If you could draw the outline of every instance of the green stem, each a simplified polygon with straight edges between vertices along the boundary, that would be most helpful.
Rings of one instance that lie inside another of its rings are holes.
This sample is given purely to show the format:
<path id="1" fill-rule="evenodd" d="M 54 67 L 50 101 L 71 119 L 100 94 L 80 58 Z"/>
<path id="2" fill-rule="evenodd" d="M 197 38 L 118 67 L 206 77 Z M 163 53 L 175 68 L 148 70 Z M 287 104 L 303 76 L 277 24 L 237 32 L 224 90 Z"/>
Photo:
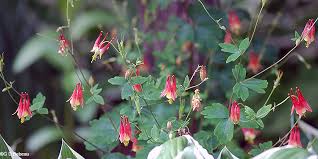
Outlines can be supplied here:
<path id="1" fill-rule="evenodd" d="M 273 93 L 276 88 L 276 87 L 273 86 L 272 90 L 271 91 L 264 104 L 265 107 L 271 97 Z"/>
<path id="2" fill-rule="evenodd" d="M 205 11 L 208 15 L 218 26 L 221 30 L 226 31 L 226 28 L 219 23 L 219 20 L 217 20 L 211 16 L 211 15 L 206 8 L 204 4 L 201 0 L 198 0 L 200 4 L 201 4 Z"/>
<path id="3" fill-rule="evenodd" d="M 272 68 L 279 64 L 281 62 L 291 54 L 300 44 L 304 39 L 302 38 L 305 36 L 307 35 L 305 35 L 303 36 L 302 37 L 299 43 L 298 43 L 290 50 L 280 59 L 273 64 L 266 68 L 260 72 L 256 74 L 251 77 L 244 80 L 245 81 L 251 80 L 252 79 L 262 74 Z M 316 23 L 318 19 L 317 17 L 313 25 L 311 26 L 314 27 L 315 27 L 315 23 Z"/>
<path id="4" fill-rule="evenodd" d="M 252 34 L 250 38 L 250 43 L 251 43 L 253 38 L 256 31 L 257 26 L 260 18 L 261 13 L 264 7 L 264 5 L 262 5 L 257 17 L 256 21 Z"/>
<path id="5" fill-rule="evenodd" d="M 275 110 L 275 108 L 285 103 L 290 97 L 288 97 L 290 96 L 286 97 L 283 101 L 276 105 L 274 105 L 274 106 L 271 110 L 271 111 Z"/>

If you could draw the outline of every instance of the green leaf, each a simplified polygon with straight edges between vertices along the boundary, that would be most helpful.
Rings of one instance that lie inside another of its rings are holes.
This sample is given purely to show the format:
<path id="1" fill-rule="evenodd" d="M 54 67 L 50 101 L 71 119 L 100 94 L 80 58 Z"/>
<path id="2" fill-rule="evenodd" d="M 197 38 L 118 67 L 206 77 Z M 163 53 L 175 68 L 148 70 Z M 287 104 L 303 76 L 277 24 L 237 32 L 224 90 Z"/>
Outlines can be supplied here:
<path id="1" fill-rule="evenodd" d="M 221 144 L 229 142 L 233 137 L 234 126 L 232 122 L 231 123 L 230 119 L 227 119 L 223 120 L 219 122 L 214 130 L 214 134 L 217 138 L 218 140 Z"/>
<path id="2" fill-rule="evenodd" d="M 221 159 L 225 158 L 230 159 L 239 159 L 239 158 L 235 156 L 228 150 L 226 146 L 220 151 L 220 153 L 217 159 Z M 225 156 L 227 157 L 224 157 Z"/>
<path id="3" fill-rule="evenodd" d="M 153 140 L 158 141 L 159 141 L 160 134 L 160 130 L 158 129 L 156 125 L 153 125 L 152 129 L 151 130 L 151 136 Z"/>
<path id="4" fill-rule="evenodd" d="M 36 111 L 36 112 L 40 114 L 48 114 L 48 109 L 46 108 L 41 108 Z"/>
<path id="5" fill-rule="evenodd" d="M 259 126 L 257 122 L 256 123 L 256 118 L 254 114 L 254 116 L 250 115 L 249 116 L 246 112 L 246 109 L 245 111 L 241 110 L 240 120 L 239 125 L 243 128 L 258 128 Z"/>
<path id="6" fill-rule="evenodd" d="M 102 149 L 109 149 L 111 144 L 115 142 L 118 143 L 115 141 L 119 138 L 117 138 L 118 135 L 117 130 L 114 129 L 112 123 L 109 118 L 110 114 L 110 112 L 108 115 L 104 114 L 103 116 L 98 119 L 95 119 L 89 122 L 90 128 L 89 127 L 89 132 L 90 132 L 88 137 L 87 140 L 92 143 L 98 147 Z M 89 143 L 85 142 L 84 141 L 87 150 L 92 151 L 96 150 L 96 147 L 92 147 Z M 115 126 L 117 126 L 119 125 L 119 121 L 118 121 L 120 117 L 117 119 L 113 117 L 112 119 L 114 122 Z"/>
<path id="7" fill-rule="evenodd" d="M 295 30 L 294 36 L 295 37 L 290 40 L 295 41 L 296 41 L 300 39 L 301 38 L 300 34 L 296 31 Z"/>
<path id="8" fill-rule="evenodd" d="M 62 143 L 60 151 L 58 158 L 59 159 L 84 159 L 84 157 L 83 157 L 79 154 L 66 144 L 66 143 L 62 138 Z"/>
<path id="9" fill-rule="evenodd" d="M 260 127 L 262 130 L 264 128 L 264 124 L 262 120 L 261 119 L 257 119 L 256 121 L 257 123 Z"/>
<path id="10" fill-rule="evenodd" d="M 234 61 L 240 57 L 242 55 L 237 53 L 235 54 L 233 54 L 228 57 L 226 61 L 226 63 L 228 63 Z"/>
<path id="11" fill-rule="evenodd" d="M 121 98 L 123 99 L 127 99 L 127 101 L 132 94 L 133 96 L 133 90 L 132 86 L 131 86 L 127 83 L 123 85 L 121 92 Z"/>
<path id="12" fill-rule="evenodd" d="M 92 96 L 88 98 L 85 103 L 86 105 L 92 103 L 94 100 L 93 96 Z"/>
<path id="13" fill-rule="evenodd" d="M 97 29 L 99 25 L 104 26 L 104 25 L 108 26 L 112 26 L 113 24 L 117 23 L 117 18 L 114 18 L 114 16 L 108 12 L 107 12 L 100 10 L 96 10 L 92 11 L 88 11 L 84 12 L 78 16 L 73 19 L 72 24 L 71 34 L 73 38 L 73 40 L 76 40 L 82 37 L 83 35 L 84 34 L 89 31 L 93 28 L 95 28 Z M 98 33 L 96 33 L 96 38 L 98 35 Z"/>
<path id="14" fill-rule="evenodd" d="M 247 106 L 243 107 L 245 108 L 246 118 L 249 119 L 255 119 L 256 118 L 256 114 L 254 110 L 251 108 Z"/>
<path id="15" fill-rule="evenodd" d="M 259 118 L 264 118 L 271 110 L 272 105 L 266 105 L 268 106 L 264 106 L 257 111 L 256 117 Z"/>
<path id="16" fill-rule="evenodd" d="M 136 108 L 137 111 L 139 115 L 141 114 L 141 110 L 140 99 L 137 95 L 133 100 L 134 100 Z"/>
<path id="17" fill-rule="evenodd" d="M 203 111 L 200 113 L 205 116 L 204 117 L 204 118 L 211 119 L 225 119 L 229 117 L 229 112 L 227 108 L 223 105 L 219 103 L 214 103 L 210 106 L 205 107 Z"/>
<path id="18" fill-rule="evenodd" d="M 37 152 L 49 144 L 55 142 L 60 141 L 61 138 L 63 134 L 60 133 L 62 132 L 58 129 L 57 129 L 55 125 L 49 125 L 42 127 L 33 131 L 33 132 L 25 141 L 25 148 L 31 153 Z"/>
<path id="19" fill-rule="evenodd" d="M 113 85 L 123 85 L 127 82 L 125 78 L 124 77 L 116 76 L 112 78 L 107 81 Z"/>
<path id="20" fill-rule="evenodd" d="M 100 159 L 126 159 L 128 158 L 124 155 L 120 153 L 110 153 L 105 155 Z"/>
<path id="21" fill-rule="evenodd" d="M 244 67 L 242 67 L 244 66 L 240 64 L 236 64 L 234 69 L 232 69 L 232 74 L 233 72 L 234 78 L 235 78 L 237 82 L 244 80 L 246 77 L 246 71 Z"/>
<path id="22" fill-rule="evenodd" d="M 150 80 L 152 81 L 147 81 L 147 82 L 143 84 L 143 90 L 142 94 L 144 97 L 144 99 L 149 100 L 159 100 L 160 98 L 161 90 L 158 89 L 155 85 L 154 81 Z"/>
<path id="23" fill-rule="evenodd" d="M 16 56 L 13 63 L 13 72 L 18 73 L 22 72 L 25 69 L 31 65 L 46 54 L 58 54 L 57 51 L 57 43 L 53 41 L 50 39 L 41 37 L 37 35 L 36 35 L 26 42 L 19 51 Z M 57 37 L 57 33 L 56 33 L 52 31 L 42 31 L 42 32 L 38 34 L 43 35 L 50 37 Z"/>
<path id="24" fill-rule="evenodd" d="M 97 94 L 93 95 L 93 100 L 97 103 L 103 105 L 105 104 L 103 97 Z"/>
<path id="25" fill-rule="evenodd" d="M 2 137 L 0 134 L 0 150 L 1 154 L 0 152 L 1 157 L 0 158 L 3 159 L 21 159 L 12 149 L 6 142 Z M 14 158 L 11 158 L 10 155 L 14 156 Z"/>
<path id="26" fill-rule="evenodd" d="M 146 82 L 148 78 L 147 77 L 137 76 L 135 77 L 131 77 L 131 82 L 133 85 L 136 84 L 142 84 Z"/>
<path id="27" fill-rule="evenodd" d="M 234 87 L 233 88 L 233 93 L 237 95 L 237 97 L 241 98 L 244 102 L 249 96 L 249 93 L 248 88 L 244 87 L 241 83 L 236 83 Z"/>
<path id="28" fill-rule="evenodd" d="M 177 156 L 179 152 L 183 151 L 188 145 L 188 142 L 186 138 L 182 136 L 169 140 L 160 146 L 162 146 L 160 153 L 160 154 L 157 159 L 173 159 Z"/>
<path id="29" fill-rule="evenodd" d="M 227 53 L 237 54 L 240 54 L 239 50 L 235 45 L 231 44 L 224 43 L 220 43 L 219 45 L 222 49 L 220 50 Z"/>
<path id="30" fill-rule="evenodd" d="M 37 110 L 41 108 L 42 108 L 45 102 L 46 98 L 46 97 L 41 94 L 43 93 L 38 93 L 36 97 L 32 100 L 32 104 L 30 108 L 32 112 L 33 111 Z"/>
<path id="31" fill-rule="evenodd" d="M 248 88 L 258 93 L 265 93 L 265 90 L 263 89 L 266 89 L 268 85 L 268 82 L 266 80 L 262 80 L 253 78 L 254 79 L 247 80 L 243 82 L 241 82 L 242 84 L 243 85 Z"/>
<path id="32" fill-rule="evenodd" d="M 272 141 L 267 141 L 269 142 L 260 143 L 257 147 L 255 146 L 256 147 L 252 149 L 249 153 L 250 155 L 255 156 L 259 154 L 260 154 L 266 150 L 270 149 L 271 147 L 272 149 Z"/>
<path id="33" fill-rule="evenodd" d="M 241 41 L 239 46 L 240 54 L 244 54 L 245 52 L 248 48 L 250 44 L 249 39 L 250 38 L 245 38 L 245 39 Z"/>
<path id="34" fill-rule="evenodd" d="M 98 95 L 102 90 L 102 88 L 98 88 L 99 84 L 97 84 L 93 86 L 90 90 L 91 93 L 93 94 L 97 94 Z"/>
<path id="35" fill-rule="evenodd" d="M 189 76 L 187 75 L 184 80 L 183 84 L 184 88 L 185 88 L 189 87 L 190 83 Z"/>
<path id="36" fill-rule="evenodd" d="M 308 149 L 309 148 L 313 148 L 313 149 L 317 155 L 318 151 L 318 141 L 316 137 L 313 139 L 313 140 L 308 143 L 308 145 L 311 145 L 311 147 L 306 148 Z"/>
<path id="37" fill-rule="evenodd" d="M 159 146 L 156 147 L 149 152 L 148 156 L 151 156 L 152 158 L 161 159 L 177 159 L 175 158 L 190 159 L 203 158 L 210 159 L 214 157 L 208 153 L 206 149 L 205 149 L 200 145 L 199 145 L 197 141 L 190 136 L 188 135 L 184 135 L 186 136 L 181 136 L 171 139 L 167 141 L 163 144 Z"/>
<path id="38" fill-rule="evenodd" d="M 308 157 L 309 156 L 309 152 L 304 149 L 300 148 L 285 148 L 287 149 L 282 149 L 278 151 L 277 151 L 270 156 L 269 159 L 304 159 Z"/>

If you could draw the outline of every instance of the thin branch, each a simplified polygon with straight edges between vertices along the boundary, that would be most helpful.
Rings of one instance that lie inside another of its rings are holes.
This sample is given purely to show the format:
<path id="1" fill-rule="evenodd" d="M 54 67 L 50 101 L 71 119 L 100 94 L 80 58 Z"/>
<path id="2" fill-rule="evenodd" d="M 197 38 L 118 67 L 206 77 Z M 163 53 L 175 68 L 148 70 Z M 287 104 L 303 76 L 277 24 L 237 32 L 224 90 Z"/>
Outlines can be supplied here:
<path id="1" fill-rule="evenodd" d="M 82 140 L 86 142 L 95 148 L 100 151 L 104 154 L 107 153 L 107 152 L 97 146 L 83 137 L 79 135 L 79 134 L 74 131 L 71 131 L 73 134 Z M 54 120 L 44 115 L 40 114 L 38 114 L 47 120 L 53 123 L 63 129 L 65 128 L 65 126 L 60 124 Z"/>
<path id="2" fill-rule="evenodd" d="M 201 0 L 198 0 L 200 4 L 201 4 L 205 11 L 208 15 L 218 26 L 221 30 L 226 31 L 226 28 L 219 23 L 220 20 L 215 20 L 217 19 L 213 18 L 211 14 L 209 13 L 204 4 Z"/>
<path id="3" fill-rule="evenodd" d="M 186 91 L 199 86 L 203 83 L 209 79 L 207 78 L 206 78 L 198 84 L 187 88 L 184 90 Z"/>
<path id="4" fill-rule="evenodd" d="M 262 74 L 272 68 L 279 64 L 281 62 L 291 54 L 301 43 L 304 39 L 302 38 L 305 38 L 303 37 L 308 35 L 305 35 L 303 36 L 302 36 L 300 41 L 299 43 L 295 43 L 297 44 L 290 50 L 280 59 L 273 64 L 266 68 L 260 72 L 256 74 L 251 77 L 244 80 L 245 81 L 251 80 L 252 79 Z M 315 27 L 315 23 L 316 23 L 318 19 L 317 17 L 315 21 L 309 30 L 311 30 L 312 27 Z M 308 31 L 307 34 L 309 33 Z"/>
<path id="5" fill-rule="evenodd" d="M 300 121 L 301 117 L 300 116 L 291 128 L 284 137 L 278 140 L 272 147 L 276 146 L 278 143 L 282 143 L 280 145 L 281 147 L 283 143 L 284 144 L 288 136 L 292 130 L 298 123 Z"/>
<path id="6" fill-rule="evenodd" d="M 256 30 L 260 17 L 262 11 L 264 7 L 264 5 L 262 5 L 260 10 L 257 16 L 256 22 L 251 36 L 250 39 L 250 43 L 251 43 L 254 37 Z M 261 1 L 260 3 L 262 3 Z"/>

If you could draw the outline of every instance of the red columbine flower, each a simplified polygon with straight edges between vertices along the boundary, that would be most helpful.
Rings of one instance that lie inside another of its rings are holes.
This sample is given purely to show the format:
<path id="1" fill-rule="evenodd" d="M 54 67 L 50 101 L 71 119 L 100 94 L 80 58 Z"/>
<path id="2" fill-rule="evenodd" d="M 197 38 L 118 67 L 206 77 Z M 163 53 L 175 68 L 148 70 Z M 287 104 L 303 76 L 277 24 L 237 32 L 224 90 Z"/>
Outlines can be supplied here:
<path id="1" fill-rule="evenodd" d="M 62 55 L 63 56 L 67 54 L 69 50 L 69 43 L 65 37 L 64 34 L 60 34 L 59 39 L 59 46 L 58 53 Z"/>
<path id="2" fill-rule="evenodd" d="M 21 123 L 24 123 L 25 119 L 27 116 L 31 117 L 32 115 L 32 113 L 30 109 L 30 99 L 28 93 L 23 93 L 23 92 L 20 94 L 20 98 L 19 105 L 16 111 L 13 115 L 17 113 L 18 118 L 21 119 Z"/>
<path id="3" fill-rule="evenodd" d="M 252 128 L 242 128 L 242 133 L 243 131 L 244 138 L 249 144 L 253 144 L 254 142 L 254 140 L 259 132 Z"/>
<path id="4" fill-rule="evenodd" d="M 132 138 L 131 131 L 131 127 L 127 116 L 123 115 L 122 117 L 121 115 L 120 121 L 119 138 L 120 142 L 124 144 L 124 146 L 128 146 L 129 142 Z"/>
<path id="5" fill-rule="evenodd" d="M 95 41 L 94 45 L 91 51 L 92 52 L 95 54 L 92 56 L 92 60 L 91 62 L 95 61 L 98 55 L 99 55 L 99 59 L 101 59 L 101 57 L 110 47 L 112 41 L 115 37 L 113 35 L 110 41 L 106 41 L 106 38 L 108 34 L 107 32 L 102 41 L 101 39 L 103 35 L 103 32 L 101 31 L 99 35 Z"/>
<path id="6" fill-rule="evenodd" d="M 262 67 L 260 61 L 260 56 L 254 52 L 251 52 L 249 56 L 249 60 L 248 69 L 250 69 L 254 74 L 258 72 Z"/>
<path id="7" fill-rule="evenodd" d="M 313 19 L 309 19 L 302 33 L 302 37 L 306 42 L 306 47 L 309 47 L 310 43 L 312 43 L 315 39 L 315 28 L 314 21 Z"/>
<path id="8" fill-rule="evenodd" d="M 228 14 L 229 24 L 230 30 L 234 33 L 238 35 L 240 32 L 241 24 L 240 20 L 235 11 L 230 11 Z"/>
<path id="9" fill-rule="evenodd" d="M 231 121 L 235 124 L 238 124 L 240 120 L 240 108 L 237 102 L 235 100 L 230 107 L 230 117 Z"/>
<path id="10" fill-rule="evenodd" d="M 77 110 L 78 106 L 82 106 L 82 108 L 84 104 L 83 91 L 81 83 L 78 83 L 75 88 L 70 98 L 67 102 L 69 101 L 71 105 L 71 106 L 75 112 Z"/>
<path id="11" fill-rule="evenodd" d="M 140 84 L 135 84 L 134 86 L 133 84 L 133 89 L 137 92 L 142 92 L 142 85 Z M 139 76 L 140 74 L 138 67 L 136 70 L 136 76 Z"/>
<path id="12" fill-rule="evenodd" d="M 296 87 L 296 92 L 297 96 L 293 94 L 295 93 L 293 91 L 291 88 L 289 95 L 292 101 L 293 106 L 292 104 L 291 115 L 296 109 L 296 113 L 300 116 L 301 116 L 307 111 L 312 112 L 312 110 L 310 106 L 307 101 L 302 94 L 302 93 L 298 87 Z"/>
<path id="13" fill-rule="evenodd" d="M 299 125 L 297 125 L 293 127 L 290 134 L 289 138 L 288 145 L 296 147 L 302 147 L 302 146 L 300 138 L 300 132 L 298 126 Z"/>
<path id="14" fill-rule="evenodd" d="M 232 42 L 232 36 L 230 31 L 226 30 L 226 33 L 224 37 L 224 43 L 229 44 Z"/>
<path id="15" fill-rule="evenodd" d="M 165 88 L 162 92 L 161 95 L 161 97 L 166 96 L 167 99 L 168 97 L 168 101 L 171 105 L 172 103 L 176 99 L 177 95 L 176 90 L 177 92 L 176 85 L 176 79 L 174 75 L 170 76 L 169 74 L 167 77 Z"/>

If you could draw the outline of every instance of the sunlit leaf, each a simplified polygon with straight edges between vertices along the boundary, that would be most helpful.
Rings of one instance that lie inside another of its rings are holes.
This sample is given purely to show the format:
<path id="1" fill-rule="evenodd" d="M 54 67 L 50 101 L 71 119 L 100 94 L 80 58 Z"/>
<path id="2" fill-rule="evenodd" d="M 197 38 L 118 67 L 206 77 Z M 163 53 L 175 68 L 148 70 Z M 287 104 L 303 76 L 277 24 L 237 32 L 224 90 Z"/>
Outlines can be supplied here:
<path id="1" fill-rule="evenodd" d="M 66 142 L 62 139 L 62 143 L 60 151 L 58 158 L 59 159 L 84 159 L 84 157 L 83 157 L 75 151 L 69 146 L 68 146 Z"/>

